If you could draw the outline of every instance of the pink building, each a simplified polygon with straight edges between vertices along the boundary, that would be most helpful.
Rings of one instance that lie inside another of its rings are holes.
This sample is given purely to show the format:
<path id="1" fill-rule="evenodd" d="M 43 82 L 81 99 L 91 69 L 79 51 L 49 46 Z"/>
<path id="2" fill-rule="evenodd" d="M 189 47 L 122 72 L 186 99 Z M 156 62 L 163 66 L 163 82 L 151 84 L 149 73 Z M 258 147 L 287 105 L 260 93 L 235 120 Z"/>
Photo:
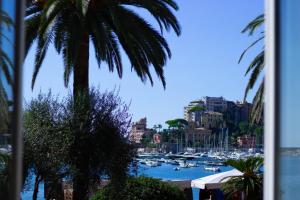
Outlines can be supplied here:
<path id="1" fill-rule="evenodd" d="M 245 135 L 237 138 L 237 143 L 239 147 L 244 148 L 254 148 L 256 145 L 256 137 L 252 136 Z"/>
<path id="2" fill-rule="evenodd" d="M 133 123 L 132 128 L 129 135 L 129 140 L 132 142 L 137 143 L 141 143 L 141 141 L 144 135 L 148 135 L 154 132 L 150 129 L 147 129 L 147 119 L 145 118 L 143 118 L 138 121 L 139 122 Z"/>

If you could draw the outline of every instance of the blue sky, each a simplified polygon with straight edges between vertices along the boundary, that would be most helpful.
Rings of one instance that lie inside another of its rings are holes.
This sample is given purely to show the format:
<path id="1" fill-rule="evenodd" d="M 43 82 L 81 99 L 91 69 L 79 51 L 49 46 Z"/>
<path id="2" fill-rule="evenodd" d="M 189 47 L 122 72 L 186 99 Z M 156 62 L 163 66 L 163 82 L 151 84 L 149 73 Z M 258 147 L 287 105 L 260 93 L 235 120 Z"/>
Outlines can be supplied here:
<path id="1" fill-rule="evenodd" d="M 249 37 L 245 34 L 241 34 L 241 31 L 248 22 L 263 12 L 264 6 L 262 0 L 177 0 L 180 9 L 176 14 L 182 26 L 182 34 L 179 38 L 173 33 L 165 33 L 164 35 L 167 39 L 172 51 L 172 58 L 168 62 L 165 68 L 165 73 L 167 84 L 166 90 L 164 90 L 162 85 L 153 72 L 155 85 L 152 87 L 150 82 L 142 83 L 135 73 L 130 70 L 130 65 L 125 55 L 123 53 L 124 72 L 122 80 L 119 79 L 116 73 L 109 73 L 106 65 L 104 63 L 99 70 L 94 58 L 94 54 L 91 47 L 90 64 L 90 86 L 99 87 L 102 91 L 111 90 L 116 87 L 120 89 L 120 95 L 126 103 L 131 103 L 130 110 L 133 116 L 134 121 L 146 116 L 148 120 L 148 126 L 151 127 L 155 124 L 159 123 L 163 124 L 168 119 L 183 117 L 183 108 L 189 101 L 200 98 L 204 96 L 222 96 L 230 100 L 242 100 L 244 91 L 248 78 L 244 76 L 247 65 L 253 56 L 259 51 L 261 47 L 249 53 L 242 63 L 238 65 L 238 60 L 241 53 L 257 36 Z M 62 97 L 71 91 L 72 82 L 70 82 L 69 88 L 65 88 L 63 84 L 63 67 L 61 57 L 51 48 L 39 73 L 34 90 L 30 87 L 33 69 L 34 55 L 34 47 L 27 56 L 25 63 L 24 78 L 24 99 L 27 101 L 36 96 L 40 91 L 47 92 L 50 88 L 54 94 L 58 94 Z M 147 13 L 139 13 L 151 22 L 154 22 Z"/>

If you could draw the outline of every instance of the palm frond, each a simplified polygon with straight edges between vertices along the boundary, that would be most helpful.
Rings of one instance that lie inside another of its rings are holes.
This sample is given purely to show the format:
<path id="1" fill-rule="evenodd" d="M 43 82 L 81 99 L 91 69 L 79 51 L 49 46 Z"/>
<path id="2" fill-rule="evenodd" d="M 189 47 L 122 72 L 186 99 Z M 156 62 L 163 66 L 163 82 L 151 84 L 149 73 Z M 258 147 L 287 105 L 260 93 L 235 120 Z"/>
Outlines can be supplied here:
<path id="1" fill-rule="evenodd" d="M 222 184 L 222 189 L 225 195 L 226 199 L 232 199 L 234 195 L 241 195 L 243 192 L 246 197 L 246 199 L 261 199 L 262 189 L 262 176 L 260 172 L 260 168 L 262 167 L 263 163 L 263 158 L 255 157 L 251 157 L 244 160 L 243 159 L 237 160 L 229 160 L 225 163 L 237 169 L 242 172 L 243 172 L 243 176 L 235 177 L 231 177 L 229 180 Z"/>
<path id="2" fill-rule="evenodd" d="M 152 66 L 165 87 L 166 85 L 163 68 L 166 64 L 167 60 L 171 57 L 171 52 L 167 43 L 161 34 L 157 31 L 143 18 L 131 9 L 131 7 L 136 7 L 144 9 L 152 15 L 162 29 L 169 31 L 172 29 L 179 36 L 181 32 L 180 25 L 173 12 L 178 10 L 178 5 L 172 0 L 127 0 L 105 1 L 75 0 L 76 1 L 63 0 L 59 1 L 55 0 L 37 1 L 27 4 L 26 17 L 26 53 L 36 39 L 38 43 L 36 57 L 35 70 L 33 75 L 32 88 L 40 67 L 43 60 L 47 49 L 50 44 L 54 44 L 55 49 L 59 54 L 62 53 L 65 68 L 64 77 L 65 85 L 68 85 L 70 75 L 78 58 L 78 49 L 83 33 L 88 33 L 91 40 L 94 46 L 96 59 L 100 68 L 101 62 L 106 62 L 111 72 L 116 68 L 119 76 L 121 78 L 123 69 L 120 51 L 123 49 L 128 57 L 132 67 L 144 83 L 148 78 L 153 85 L 152 76 L 150 72 L 150 67 Z"/>
<path id="3" fill-rule="evenodd" d="M 245 101 L 247 97 L 249 92 L 254 86 L 257 82 L 260 76 L 260 75 L 263 71 L 265 65 L 264 58 L 264 50 L 263 50 L 257 55 L 256 55 L 249 65 L 246 71 L 245 76 L 249 74 L 251 72 L 250 77 L 245 90 L 244 97 Z M 253 106 L 251 112 L 251 123 L 257 122 L 258 124 L 258 119 L 262 119 L 263 107 L 263 83 L 265 82 L 262 82 L 253 100 Z M 248 32 L 249 35 L 253 35 L 256 30 L 263 26 L 264 22 L 264 16 L 263 14 L 258 16 L 247 25 L 242 31 L 242 33 L 244 33 Z M 246 53 L 261 41 L 264 40 L 264 31 L 261 32 L 262 36 L 260 37 L 248 46 L 242 53 L 239 59 L 238 63 L 242 62 L 241 61 L 244 57 Z"/>
<path id="4" fill-rule="evenodd" d="M 245 49 L 242 53 L 239 59 L 238 63 L 240 63 L 244 57 L 244 56 L 248 51 L 249 50 L 259 42 L 264 39 L 264 36 L 261 37 L 256 40 Z"/>
<path id="5" fill-rule="evenodd" d="M 257 91 L 253 100 L 253 103 L 251 111 L 251 123 L 259 123 L 261 120 L 263 115 L 264 107 L 264 81 L 262 81 L 260 85 L 258 90 Z"/>
<path id="6" fill-rule="evenodd" d="M 262 51 L 262 52 L 258 54 L 250 64 L 247 70 L 246 75 L 251 71 L 251 74 L 245 90 L 244 99 L 244 101 L 247 97 L 249 90 L 251 90 L 254 86 L 258 79 L 261 72 L 263 71 L 265 63 L 264 62 L 264 51 Z"/>
<path id="7" fill-rule="evenodd" d="M 150 12 L 153 17 L 155 18 L 159 25 L 162 33 L 164 28 L 168 31 L 169 31 L 171 27 L 172 27 L 176 34 L 179 35 L 181 34 L 181 28 L 179 23 L 176 18 L 172 12 L 168 7 L 169 6 L 175 10 L 179 9 L 178 5 L 172 0 L 122 0 L 121 2 L 125 4 L 126 5 L 131 5 L 143 8 Z"/>
<path id="8" fill-rule="evenodd" d="M 254 32 L 264 24 L 264 14 L 262 14 L 258 16 L 247 25 L 242 31 L 242 33 L 244 33 L 248 32 L 249 35 L 253 35 Z"/>

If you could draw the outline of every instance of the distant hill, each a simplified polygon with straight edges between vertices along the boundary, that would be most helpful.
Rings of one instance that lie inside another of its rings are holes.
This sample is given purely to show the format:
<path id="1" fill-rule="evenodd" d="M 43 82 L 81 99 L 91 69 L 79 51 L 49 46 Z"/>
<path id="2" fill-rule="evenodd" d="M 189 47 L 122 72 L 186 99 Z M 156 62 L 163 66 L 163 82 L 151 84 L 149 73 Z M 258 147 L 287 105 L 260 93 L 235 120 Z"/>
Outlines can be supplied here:
<path id="1" fill-rule="evenodd" d="M 290 156 L 300 156 L 300 147 L 285 147 L 280 149 L 280 153 L 281 155 Z"/>

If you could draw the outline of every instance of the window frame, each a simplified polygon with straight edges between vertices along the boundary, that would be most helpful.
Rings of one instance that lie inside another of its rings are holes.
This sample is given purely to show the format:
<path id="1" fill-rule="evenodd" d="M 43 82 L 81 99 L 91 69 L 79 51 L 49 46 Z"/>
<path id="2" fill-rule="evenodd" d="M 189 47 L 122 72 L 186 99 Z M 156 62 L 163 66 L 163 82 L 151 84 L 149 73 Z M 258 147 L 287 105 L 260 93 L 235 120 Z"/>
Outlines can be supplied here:
<path id="1" fill-rule="evenodd" d="M 14 112 L 13 110 L 12 123 L 12 165 L 9 176 L 11 181 L 10 184 L 9 199 L 13 200 L 17 200 L 21 199 L 21 194 L 23 179 L 22 173 L 23 169 L 23 147 L 22 124 L 22 69 L 24 58 L 25 37 L 24 28 L 25 0 L 15 0 L 15 28 L 14 55 L 13 60 L 15 69 L 14 74 L 13 99 L 14 99 L 13 104 Z"/>
<path id="2" fill-rule="evenodd" d="M 279 31 L 280 27 L 279 20 L 280 13 L 279 12 L 279 0 L 265 0 L 265 23 L 266 26 L 265 31 L 266 35 L 265 52 L 265 59 L 266 65 L 265 74 L 265 112 L 264 119 L 265 123 L 264 138 L 264 158 L 265 156 L 264 165 L 264 199 L 273 200 L 279 199 L 279 159 L 280 151 L 279 153 L 280 131 L 280 112 L 280 97 L 280 82 L 279 71 L 280 67 L 279 65 L 280 61 L 279 52 L 280 48 L 279 45 Z"/>

